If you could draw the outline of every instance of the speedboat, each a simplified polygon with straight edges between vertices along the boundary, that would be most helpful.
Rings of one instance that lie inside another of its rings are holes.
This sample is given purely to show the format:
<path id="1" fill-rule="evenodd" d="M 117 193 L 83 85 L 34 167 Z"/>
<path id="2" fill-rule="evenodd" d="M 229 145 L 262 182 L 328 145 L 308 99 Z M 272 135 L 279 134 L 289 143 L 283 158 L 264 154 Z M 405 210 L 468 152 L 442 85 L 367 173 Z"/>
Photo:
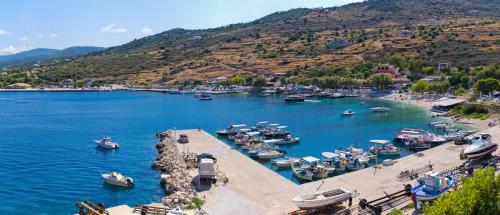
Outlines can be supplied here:
<path id="1" fill-rule="evenodd" d="M 386 107 L 372 107 L 374 108 L 369 108 L 374 112 L 387 112 L 391 111 L 391 109 Z"/>
<path id="2" fill-rule="evenodd" d="M 276 150 L 264 150 L 257 153 L 257 157 L 260 159 L 271 159 L 279 157 L 281 157 L 285 154 L 284 151 Z"/>
<path id="3" fill-rule="evenodd" d="M 429 171 L 431 172 L 427 172 L 419 184 L 413 188 L 411 190 L 412 199 L 415 201 L 430 201 L 435 199 L 447 191 L 455 184 L 456 180 L 451 176 L 445 176 Z"/>
<path id="4" fill-rule="evenodd" d="M 491 135 L 486 133 L 481 133 L 477 134 L 466 137 L 466 140 L 472 144 L 489 143 L 491 143 L 492 139 Z"/>
<path id="5" fill-rule="evenodd" d="M 101 174 L 105 182 L 112 185 L 124 187 L 129 187 L 129 188 L 134 186 L 134 183 L 132 178 L 125 176 L 118 172 L 110 172 L 112 173 L 107 173 Z"/>
<path id="6" fill-rule="evenodd" d="M 399 155 L 401 151 L 401 149 L 395 146 L 388 141 L 386 140 L 370 140 L 370 143 L 373 143 L 377 145 L 375 146 L 370 147 L 370 151 L 378 155 Z"/>
<path id="7" fill-rule="evenodd" d="M 281 139 L 278 140 L 273 143 L 279 145 L 285 144 L 289 144 L 296 143 L 300 142 L 300 138 L 298 137 L 292 137 L 291 135 L 287 135 L 285 138 Z"/>
<path id="8" fill-rule="evenodd" d="M 94 140 L 95 143 L 97 147 L 105 148 L 110 149 L 118 149 L 119 147 L 119 145 L 117 143 L 111 142 L 111 138 L 109 137 L 105 137 L 100 140 Z"/>
<path id="9" fill-rule="evenodd" d="M 348 110 L 347 110 L 341 113 L 342 116 L 351 116 L 355 114 L 355 112 L 354 112 L 350 109 Z"/>
<path id="10" fill-rule="evenodd" d="M 218 130 L 216 131 L 217 135 L 222 136 L 226 136 L 233 135 L 238 133 L 240 129 L 243 129 L 247 127 L 247 125 L 243 124 L 237 124 L 235 125 L 231 125 L 226 128 L 227 129 Z"/>
<path id="11" fill-rule="evenodd" d="M 338 203 L 343 202 L 353 197 L 351 191 L 343 188 L 334 188 L 336 189 L 331 189 L 323 191 L 313 193 L 313 194 L 300 195 L 296 197 L 292 200 L 300 209 L 308 209 L 319 208 Z"/>
<path id="12" fill-rule="evenodd" d="M 466 148 L 463 153 L 464 157 L 470 159 L 479 159 L 487 156 L 496 151 L 498 147 L 498 144 L 491 142 L 491 135 L 487 134 L 481 134 L 477 135 L 473 135 L 476 136 L 472 138 L 483 138 L 481 139 L 477 139 L 473 140 L 471 145 Z"/>
<path id="13" fill-rule="evenodd" d="M 439 144 L 443 143 L 447 141 L 445 138 L 429 132 L 429 133 L 425 134 L 427 135 L 422 136 L 423 140 L 428 143 L 433 144 Z"/>

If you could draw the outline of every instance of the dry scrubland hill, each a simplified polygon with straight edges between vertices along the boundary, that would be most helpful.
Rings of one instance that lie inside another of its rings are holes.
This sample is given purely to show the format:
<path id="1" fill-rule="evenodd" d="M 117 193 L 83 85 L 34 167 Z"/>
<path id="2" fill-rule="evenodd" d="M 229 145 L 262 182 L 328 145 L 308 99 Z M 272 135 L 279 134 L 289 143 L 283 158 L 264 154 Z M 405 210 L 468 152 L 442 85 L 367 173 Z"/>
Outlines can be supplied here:
<path id="1" fill-rule="evenodd" d="M 443 61 L 456 65 L 465 64 L 476 65 L 500 63 L 498 57 L 500 53 L 500 0 L 481 0 L 477 1 L 465 0 L 371 0 L 339 7 L 316 9 L 297 9 L 275 13 L 249 23 L 231 25 L 213 29 L 197 30 L 174 29 L 117 46 L 95 55 L 49 64 L 42 68 L 39 76 L 47 80 L 56 81 L 66 78 L 73 78 L 76 70 L 80 77 L 94 77 L 121 82 L 136 83 L 167 83 L 172 84 L 186 79 L 203 81 L 220 75 L 247 74 L 262 74 L 268 72 L 302 72 L 312 67 L 331 65 L 339 65 L 348 66 L 366 60 L 380 62 L 394 53 L 423 60 L 431 64 Z M 328 38 L 349 39 L 353 44 L 347 47 L 337 48 L 327 48 L 325 44 Z M 400 37 L 399 32 L 406 28 L 414 32 L 414 37 Z M 441 21 L 438 26 L 429 26 L 425 23 L 429 17 Z"/>

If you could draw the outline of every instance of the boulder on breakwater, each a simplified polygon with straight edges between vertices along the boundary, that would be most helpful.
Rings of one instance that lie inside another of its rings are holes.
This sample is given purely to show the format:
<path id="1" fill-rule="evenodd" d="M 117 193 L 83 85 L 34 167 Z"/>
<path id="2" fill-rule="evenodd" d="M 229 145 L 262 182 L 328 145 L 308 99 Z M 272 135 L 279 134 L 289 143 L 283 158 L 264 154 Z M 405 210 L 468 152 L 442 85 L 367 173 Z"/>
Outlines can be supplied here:
<path id="1" fill-rule="evenodd" d="M 152 164 L 152 168 L 161 172 L 162 176 L 161 183 L 165 190 L 166 195 L 163 199 L 163 204 L 172 208 L 180 206 L 182 207 L 186 207 L 192 203 L 192 199 L 197 196 L 195 187 L 192 183 L 192 178 L 188 171 L 188 167 L 184 159 L 184 155 L 179 151 L 176 145 L 176 138 L 171 130 L 157 134 L 157 136 L 160 140 L 160 143 L 155 146 L 159 154 L 156 159 Z"/>

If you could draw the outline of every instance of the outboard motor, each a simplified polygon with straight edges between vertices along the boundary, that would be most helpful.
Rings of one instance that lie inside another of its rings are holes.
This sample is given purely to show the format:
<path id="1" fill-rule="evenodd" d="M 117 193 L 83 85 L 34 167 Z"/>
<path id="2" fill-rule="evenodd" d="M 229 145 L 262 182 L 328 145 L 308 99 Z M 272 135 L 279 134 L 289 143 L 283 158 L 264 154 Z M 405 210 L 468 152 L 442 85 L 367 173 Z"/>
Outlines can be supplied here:
<path id="1" fill-rule="evenodd" d="M 134 185 L 135 184 L 131 181 L 133 180 L 127 179 L 126 178 L 126 182 L 129 187 L 133 187 Z"/>

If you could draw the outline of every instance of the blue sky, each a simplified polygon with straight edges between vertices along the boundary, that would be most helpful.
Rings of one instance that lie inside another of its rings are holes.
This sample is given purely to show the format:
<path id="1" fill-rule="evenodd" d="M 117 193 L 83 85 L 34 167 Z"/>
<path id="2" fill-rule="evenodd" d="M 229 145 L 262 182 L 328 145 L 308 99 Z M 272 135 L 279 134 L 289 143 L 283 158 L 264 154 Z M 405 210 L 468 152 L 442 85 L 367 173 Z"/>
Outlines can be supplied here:
<path id="1" fill-rule="evenodd" d="M 328 7 L 342 5 L 352 2 L 358 2 L 362 0 L 205 0 L 85 0 L 17 0 L 13 1 L 1 1 L 0 26 L 0 55 L 10 54 L 34 48 L 64 48 L 77 45 L 85 45 L 109 47 L 122 44 L 137 38 L 178 27 L 190 29 L 211 28 L 239 22 L 248 22 L 277 11 L 282 11 L 294 8 L 303 7 L 311 8 L 316 7 Z"/>

